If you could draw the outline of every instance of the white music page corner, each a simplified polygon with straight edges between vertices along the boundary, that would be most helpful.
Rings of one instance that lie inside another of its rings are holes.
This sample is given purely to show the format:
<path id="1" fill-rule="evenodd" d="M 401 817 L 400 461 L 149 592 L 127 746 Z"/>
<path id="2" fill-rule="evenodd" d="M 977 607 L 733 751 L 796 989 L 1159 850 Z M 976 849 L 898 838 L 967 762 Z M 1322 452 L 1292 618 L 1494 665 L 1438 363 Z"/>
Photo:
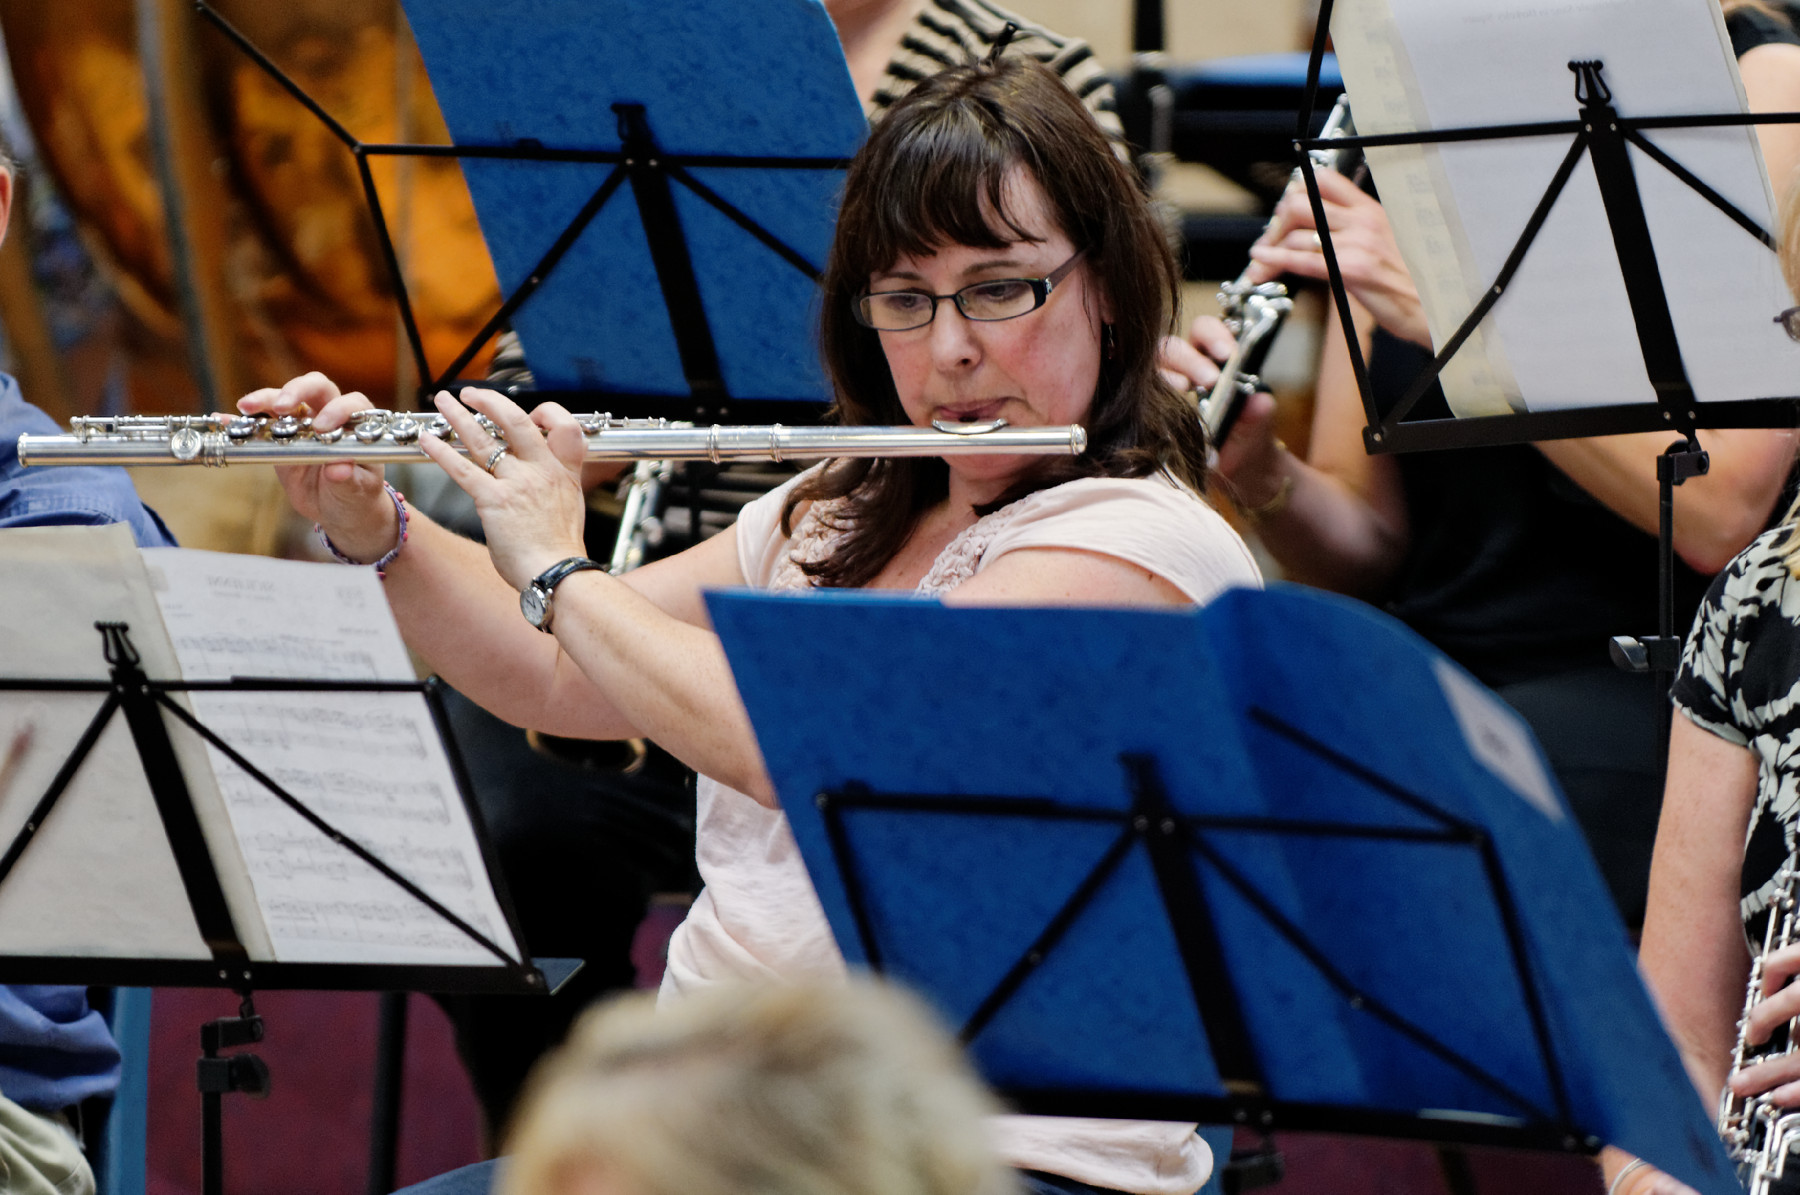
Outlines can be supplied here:
<path id="1" fill-rule="evenodd" d="M 195 716 L 301 803 L 427 893 L 516 960 L 521 956 L 498 905 L 474 830 L 426 700 L 422 694 L 326 692 L 193 692 Z M 367 569 L 179 549 L 148 549 L 142 554 L 184 677 L 190 681 L 246 677 L 321 680 L 414 680 L 415 675 L 374 571 Z M 278 961 L 466 965 L 498 964 L 494 954 L 317 829 L 214 747 L 208 750 Z"/>

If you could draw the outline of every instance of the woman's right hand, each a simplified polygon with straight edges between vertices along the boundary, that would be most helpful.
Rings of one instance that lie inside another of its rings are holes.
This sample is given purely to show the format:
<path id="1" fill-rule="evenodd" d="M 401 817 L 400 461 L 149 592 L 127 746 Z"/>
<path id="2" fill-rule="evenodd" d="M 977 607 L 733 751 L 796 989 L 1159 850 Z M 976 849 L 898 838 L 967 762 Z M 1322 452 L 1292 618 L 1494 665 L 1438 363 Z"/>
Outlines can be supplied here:
<path id="1" fill-rule="evenodd" d="M 296 511 L 320 525 L 339 552 L 353 560 L 374 562 L 394 548 L 398 535 L 398 518 L 394 503 L 385 496 L 382 469 L 344 461 L 318 466 L 277 467 L 276 474 Z M 242 397 L 236 406 L 241 413 L 278 416 L 312 412 L 313 430 L 321 433 L 341 427 L 356 413 L 376 406 L 359 392 L 344 393 L 324 374 L 314 371 L 293 379 L 278 388 L 265 388 Z"/>
<path id="2" fill-rule="evenodd" d="M 1214 470 L 1230 484 L 1230 490 L 1240 507 L 1253 510 L 1267 505 L 1288 483 L 1284 449 L 1274 434 L 1275 399 L 1269 393 L 1256 393 L 1248 398 L 1222 444 L 1215 445 L 1218 455 Z M 1227 326 L 1215 316 L 1201 316 L 1192 323 L 1188 343 L 1214 361 L 1228 359 L 1236 344 Z"/>

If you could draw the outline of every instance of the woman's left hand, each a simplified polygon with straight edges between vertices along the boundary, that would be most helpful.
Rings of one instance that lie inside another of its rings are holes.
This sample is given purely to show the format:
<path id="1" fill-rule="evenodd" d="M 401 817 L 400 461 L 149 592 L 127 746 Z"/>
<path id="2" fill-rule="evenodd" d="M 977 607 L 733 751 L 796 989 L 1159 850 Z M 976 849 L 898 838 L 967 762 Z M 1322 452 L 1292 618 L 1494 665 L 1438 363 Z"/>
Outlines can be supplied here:
<path id="1" fill-rule="evenodd" d="M 1745 1029 L 1747 1041 L 1754 1046 L 1766 1042 L 1775 1028 L 1800 1015 L 1800 985 L 1788 982 L 1800 971 L 1800 944 L 1775 950 L 1764 960 L 1762 993 L 1750 1012 Z M 1732 1073 L 1727 1080 L 1733 1093 L 1741 1097 L 1767 1094 L 1782 1107 L 1800 1106 L 1800 1051 L 1780 1054 Z"/>
<path id="2" fill-rule="evenodd" d="M 441 392 L 434 401 L 469 451 L 467 459 L 438 439 L 422 436 L 420 446 L 475 502 L 494 567 L 508 584 L 521 591 L 531 580 L 562 559 L 585 555 L 583 532 L 586 510 L 580 479 L 586 440 L 570 412 L 555 403 L 542 404 L 529 414 L 501 394 L 490 390 L 464 389 L 460 400 Z M 471 409 L 493 421 L 505 436 L 506 451 L 489 470 L 484 466 L 500 446 L 471 413 Z"/>

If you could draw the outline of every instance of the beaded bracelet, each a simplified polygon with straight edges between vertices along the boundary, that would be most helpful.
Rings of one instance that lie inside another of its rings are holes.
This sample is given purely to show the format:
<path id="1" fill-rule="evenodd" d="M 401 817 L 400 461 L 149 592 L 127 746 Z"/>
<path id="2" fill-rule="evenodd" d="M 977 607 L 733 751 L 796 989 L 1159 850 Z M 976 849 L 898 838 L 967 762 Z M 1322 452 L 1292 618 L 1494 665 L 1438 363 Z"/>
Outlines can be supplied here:
<path id="1" fill-rule="evenodd" d="M 384 490 L 394 504 L 398 520 L 398 534 L 396 543 L 390 551 L 372 564 L 378 576 L 385 579 L 385 569 L 397 558 L 408 539 L 409 514 L 404 496 L 389 483 L 384 482 Z M 321 525 L 315 523 L 314 530 L 322 547 L 336 562 L 361 567 L 363 563 L 352 559 L 340 551 L 328 536 Z"/>

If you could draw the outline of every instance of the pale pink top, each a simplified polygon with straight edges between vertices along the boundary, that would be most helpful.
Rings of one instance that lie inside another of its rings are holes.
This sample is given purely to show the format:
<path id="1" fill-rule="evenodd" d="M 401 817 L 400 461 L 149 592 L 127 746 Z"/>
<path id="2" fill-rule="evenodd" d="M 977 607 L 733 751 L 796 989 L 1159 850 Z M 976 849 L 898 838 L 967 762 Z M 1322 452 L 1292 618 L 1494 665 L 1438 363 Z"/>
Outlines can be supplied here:
<path id="1" fill-rule="evenodd" d="M 723 981 L 843 977 L 846 969 L 783 814 L 702 775 L 698 785 L 697 862 L 705 887 L 670 943 L 662 1000 Z M 1038 492 L 982 518 L 947 545 L 917 590 L 922 596 L 946 593 L 1013 549 L 1036 548 L 1078 549 L 1109 555 L 1140 566 L 1171 583 L 1197 604 L 1231 586 L 1261 586 L 1261 576 L 1243 541 L 1206 502 L 1166 476 L 1146 479 L 1083 479 Z M 1210 1175 L 1212 1160 L 1206 1144 L 1185 1124 L 1091 1119 L 1003 1116 L 994 1121 L 995 1144 L 1009 1165 L 1071 1177 L 1099 1187 L 1147 1195 L 1191 1195 Z M 786 591 L 810 586 L 795 559 L 822 556 L 835 533 L 821 523 L 817 502 L 800 518 L 791 539 L 780 532 L 780 514 L 792 482 L 746 505 L 735 527 L 740 565 L 750 587 Z"/>

